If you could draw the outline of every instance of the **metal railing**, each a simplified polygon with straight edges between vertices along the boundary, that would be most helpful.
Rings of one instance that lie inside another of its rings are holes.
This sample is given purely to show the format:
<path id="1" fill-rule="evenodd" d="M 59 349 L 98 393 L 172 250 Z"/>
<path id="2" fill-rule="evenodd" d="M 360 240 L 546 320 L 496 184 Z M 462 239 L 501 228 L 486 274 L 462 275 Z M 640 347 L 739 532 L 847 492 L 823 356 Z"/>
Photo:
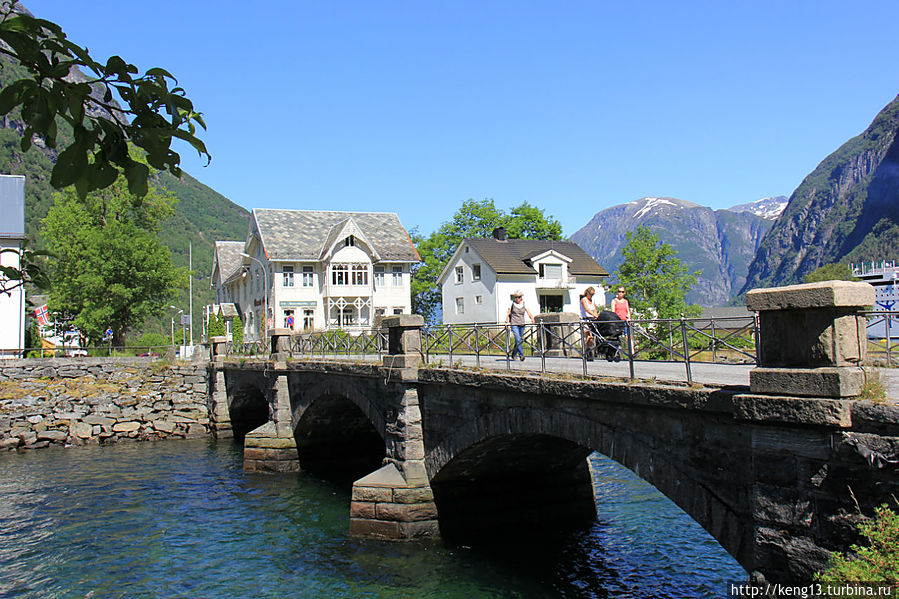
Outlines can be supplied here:
<path id="1" fill-rule="evenodd" d="M 868 311 L 861 313 L 867 318 L 866 331 L 868 339 L 867 352 L 869 360 L 885 359 L 887 366 L 893 366 L 897 360 L 896 356 L 899 355 L 899 311 Z"/>
<path id="2" fill-rule="evenodd" d="M 388 339 L 386 330 L 376 329 L 351 333 L 340 329 L 316 333 L 305 333 L 291 337 L 290 351 L 292 355 L 331 357 L 343 356 L 347 357 L 359 356 L 364 359 L 369 356 L 375 356 L 379 358 L 387 352 Z"/>

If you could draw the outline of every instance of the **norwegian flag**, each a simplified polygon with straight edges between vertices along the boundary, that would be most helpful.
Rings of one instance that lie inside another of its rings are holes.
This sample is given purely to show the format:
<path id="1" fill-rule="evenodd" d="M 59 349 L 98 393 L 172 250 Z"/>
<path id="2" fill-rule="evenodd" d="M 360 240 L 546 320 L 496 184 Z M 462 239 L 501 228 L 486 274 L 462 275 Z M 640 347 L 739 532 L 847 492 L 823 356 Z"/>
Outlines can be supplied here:
<path id="1" fill-rule="evenodd" d="M 49 313 L 47 305 L 43 305 L 35 310 L 35 316 L 40 326 L 47 326 L 50 324 Z"/>

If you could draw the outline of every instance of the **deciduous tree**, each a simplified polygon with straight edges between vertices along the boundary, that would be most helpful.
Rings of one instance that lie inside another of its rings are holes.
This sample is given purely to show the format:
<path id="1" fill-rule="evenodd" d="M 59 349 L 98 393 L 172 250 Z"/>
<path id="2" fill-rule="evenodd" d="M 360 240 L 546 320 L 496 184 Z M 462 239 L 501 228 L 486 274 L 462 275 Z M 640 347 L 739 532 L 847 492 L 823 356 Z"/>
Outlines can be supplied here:
<path id="1" fill-rule="evenodd" d="M 109 187 L 92 193 L 83 201 L 71 190 L 59 193 L 43 224 L 51 255 L 50 264 L 51 293 L 49 305 L 52 310 L 71 314 L 78 329 L 93 342 L 99 340 L 107 327 L 113 329 L 114 343 L 121 344 L 127 330 L 147 317 L 160 315 L 177 286 L 185 283 L 186 273 L 173 268 L 170 251 L 157 239 L 158 224 L 172 213 L 175 199 L 151 187 L 142 202 L 137 205 L 121 179 Z"/>
<path id="2" fill-rule="evenodd" d="M 686 266 L 676 257 L 677 252 L 667 243 L 660 242 L 659 237 L 647 227 L 641 226 L 634 231 L 626 232 L 626 243 L 622 250 L 624 261 L 614 275 L 620 285 L 625 285 L 632 311 L 640 313 L 641 316 L 648 317 L 654 312 L 658 318 L 679 318 L 681 314 L 696 315 L 700 312 L 699 306 L 687 306 L 685 299 L 687 293 L 695 283 L 700 272 L 689 273 Z"/>
<path id="3" fill-rule="evenodd" d="M 437 320 L 441 303 L 441 291 L 437 283 L 440 274 L 462 240 L 467 238 L 490 237 L 497 227 L 505 227 L 509 238 L 549 239 L 560 240 L 562 231 L 560 223 L 551 217 L 547 217 L 542 210 L 525 203 L 511 209 L 509 215 L 497 209 L 492 199 L 477 201 L 470 199 L 464 202 L 451 221 L 443 223 L 439 229 L 425 238 L 414 232 L 413 240 L 423 261 L 414 268 L 412 280 L 412 312 L 423 315 L 427 323 Z"/>

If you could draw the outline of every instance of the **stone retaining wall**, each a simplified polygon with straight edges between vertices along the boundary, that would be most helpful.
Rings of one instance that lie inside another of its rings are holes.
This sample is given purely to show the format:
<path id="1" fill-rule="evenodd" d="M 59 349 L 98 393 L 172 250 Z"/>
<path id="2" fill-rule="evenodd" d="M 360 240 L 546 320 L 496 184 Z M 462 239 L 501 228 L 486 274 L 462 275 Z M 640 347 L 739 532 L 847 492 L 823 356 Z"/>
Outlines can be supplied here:
<path id="1" fill-rule="evenodd" d="M 185 364 L 170 365 L 150 358 L 87 358 L 83 359 L 31 359 L 0 362 L 0 449 L 16 450 L 41 448 L 53 445 L 75 445 L 133 440 L 154 440 L 172 438 L 196 438 L 210 435 L 207 372 L 205 365 Z"/>

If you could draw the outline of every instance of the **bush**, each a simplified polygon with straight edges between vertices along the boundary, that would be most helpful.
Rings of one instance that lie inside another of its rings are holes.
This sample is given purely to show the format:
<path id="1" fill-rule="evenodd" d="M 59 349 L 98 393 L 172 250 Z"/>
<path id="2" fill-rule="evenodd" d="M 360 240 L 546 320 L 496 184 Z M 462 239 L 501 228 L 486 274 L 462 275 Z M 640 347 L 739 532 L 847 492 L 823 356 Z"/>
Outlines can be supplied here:
<path id="1" fill-rule="evenodd" d="M 209 338 L 217 336 L 226 336 L 226 329 L 224 321 L 214 314 L 212 314 L 209 320 L 207 328 L 207 333 Z"/>
<path id="2" fill-rule="evenodd" d="M 167 346 L 171 344 L 171 340 L 169 336 L 159 333 L 146 333 L 138 339 L 134 345 L 141 347 L 156 347 Z"/>
<path id="3" fill-rule="evenodd" d="M 240 345 L 243 341 L 243 320 L 239 317 L 235 317 L 232 324 L 232 340 L 233 344 Z"/>
<path id="4" fill-rule="evenodd" d="M 899 580 L 899 515 L 885 504 L 875 509 L 875 517 L 859 526 L 859 532 L 868 541 L 869 547 L 853 545 L 849 548 L 854 555 L 846 556 L 839 553 L 831 554 L 828 569 L 816 576 L 817 579 L 827 582 L 894 582 Z"/>

